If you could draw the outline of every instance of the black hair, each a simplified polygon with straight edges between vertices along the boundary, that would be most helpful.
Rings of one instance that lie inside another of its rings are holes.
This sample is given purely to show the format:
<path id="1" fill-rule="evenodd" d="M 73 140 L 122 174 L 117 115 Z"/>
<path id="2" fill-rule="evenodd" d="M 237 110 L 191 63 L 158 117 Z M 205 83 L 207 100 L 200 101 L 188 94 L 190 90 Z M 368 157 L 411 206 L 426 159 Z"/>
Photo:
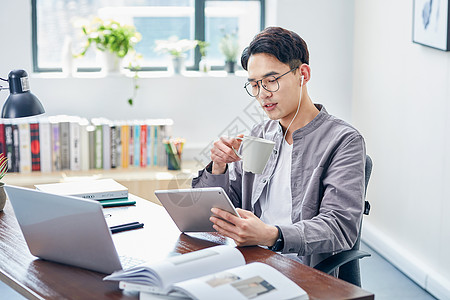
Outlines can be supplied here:
<path id="1" fill-rule="evenodd" d="M 248 59 L 249 59 L 251 55 L 261 53 L 272 55 L 281 62 L 289 65 L 291 69 L 299 66 L 304 63 L 309 65 L 309 54 L 306 42 L 296 33 L 280 27 L 268 27 L 255 36 L 248 47 L 244 48 L 241 58 L 241 64 L 244 69 L 247 70 Z"/>

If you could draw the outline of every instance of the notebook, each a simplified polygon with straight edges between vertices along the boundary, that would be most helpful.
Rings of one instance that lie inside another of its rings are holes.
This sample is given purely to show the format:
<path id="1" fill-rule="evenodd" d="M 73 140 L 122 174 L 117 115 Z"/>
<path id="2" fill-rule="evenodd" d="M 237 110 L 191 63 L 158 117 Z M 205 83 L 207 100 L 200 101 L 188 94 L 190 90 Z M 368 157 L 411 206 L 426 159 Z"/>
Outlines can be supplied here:
<path id="1" fill-rule="evenodd" d="M 90 180 L 67 182 L 44 184 L 35 185 L 36 189 L 46 192 L 55 194 L 64 195 L 77 196 L 82 198 L 96 200 L 113 199 L 128 198 L 128 188 L 112 179 L 98 179 L 96 180 Z"/>
<path id="2" fill-rule="evenodd" d="M 123 257 L 129 265 L 125 266 L 119 257 L 103 212 L 102 206 L 98 201 L 83 199 L 78 197 L 57 195 L 31 189 L 5 185 L 5 190 L 12 205 L 17 219 L 29 249 L 34 256 L 47 260 L 79 267 L 107 274 L 144 262 L 145 258 Z"/>

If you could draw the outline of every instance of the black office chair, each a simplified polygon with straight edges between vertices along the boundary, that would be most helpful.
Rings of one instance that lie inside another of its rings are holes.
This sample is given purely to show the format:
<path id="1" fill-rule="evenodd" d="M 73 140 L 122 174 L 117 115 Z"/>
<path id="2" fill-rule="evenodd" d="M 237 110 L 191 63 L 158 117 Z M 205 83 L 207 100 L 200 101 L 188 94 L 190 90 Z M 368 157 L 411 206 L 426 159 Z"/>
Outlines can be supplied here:
<path id="1" fill-rule="evenodd" d="M 325 259 L 313 267 L 330 275 L 335 270 L 339 268 L 338 278 L 339 278 L 360 287 L 361 285 L 359 259 L 364 257 L 371 256 L 371 254 L 360 250 L 360 242 L 362 219 L 361 221 L 359 235 L 352 249 L 340 252 Z M 365 194 L 366 192 L 372 170 L 372 160 L 367 154 L 366 158 L 365 175 Z M 368 215 L 370 210 L 370 203 L 365 199 L 364 215 Z"/>

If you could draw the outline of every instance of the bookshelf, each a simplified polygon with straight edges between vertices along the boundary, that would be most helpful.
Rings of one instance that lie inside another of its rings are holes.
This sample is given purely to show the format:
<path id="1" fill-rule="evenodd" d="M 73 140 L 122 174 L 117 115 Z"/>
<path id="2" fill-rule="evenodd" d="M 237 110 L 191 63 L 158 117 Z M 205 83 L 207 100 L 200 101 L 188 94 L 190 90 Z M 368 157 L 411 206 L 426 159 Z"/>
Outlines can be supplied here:
<path id="1" fill-rule="evenodd" d="M 68 170 L 51 172 L 9 173 L 1 180 L 6 184 L 24 187 L 33 188 L 35 184 L 41 184 L 71 181 L 79 181 L 92 179 L 111 178 L 122 184 L 128 188 L 129 192 L 147 200 L 160 204 L 153 192 L 158 189 L 173 189 L 190 188 L 191 184 L 191 179 L 198 173 L 198 165 L 194 162 L 185 161 L 182 165 L 182 170 L 174 171 L 167 170 L 167 167 L 160 167 L 154 166 L 145 168 L 135 167 L 121 168 L 105 170 L 101 169 L 93 169 L 85 171 L 72 171 Z"/>

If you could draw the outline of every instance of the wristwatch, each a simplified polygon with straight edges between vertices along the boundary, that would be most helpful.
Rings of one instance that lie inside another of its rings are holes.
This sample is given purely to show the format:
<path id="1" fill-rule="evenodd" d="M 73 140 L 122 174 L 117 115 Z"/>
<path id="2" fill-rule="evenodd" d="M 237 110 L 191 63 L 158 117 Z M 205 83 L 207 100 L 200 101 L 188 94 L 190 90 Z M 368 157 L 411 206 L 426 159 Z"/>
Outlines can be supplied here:
<path id="1" fill-rule="evenodd" d="M 275 252 L 280 251 L 284 248 L 284 239 L 282 233 L 282 232 L 279 226 L 275 225 L 278 231 L 278 237 L 273 246 L 268 247 L 268 249 Z"/>

